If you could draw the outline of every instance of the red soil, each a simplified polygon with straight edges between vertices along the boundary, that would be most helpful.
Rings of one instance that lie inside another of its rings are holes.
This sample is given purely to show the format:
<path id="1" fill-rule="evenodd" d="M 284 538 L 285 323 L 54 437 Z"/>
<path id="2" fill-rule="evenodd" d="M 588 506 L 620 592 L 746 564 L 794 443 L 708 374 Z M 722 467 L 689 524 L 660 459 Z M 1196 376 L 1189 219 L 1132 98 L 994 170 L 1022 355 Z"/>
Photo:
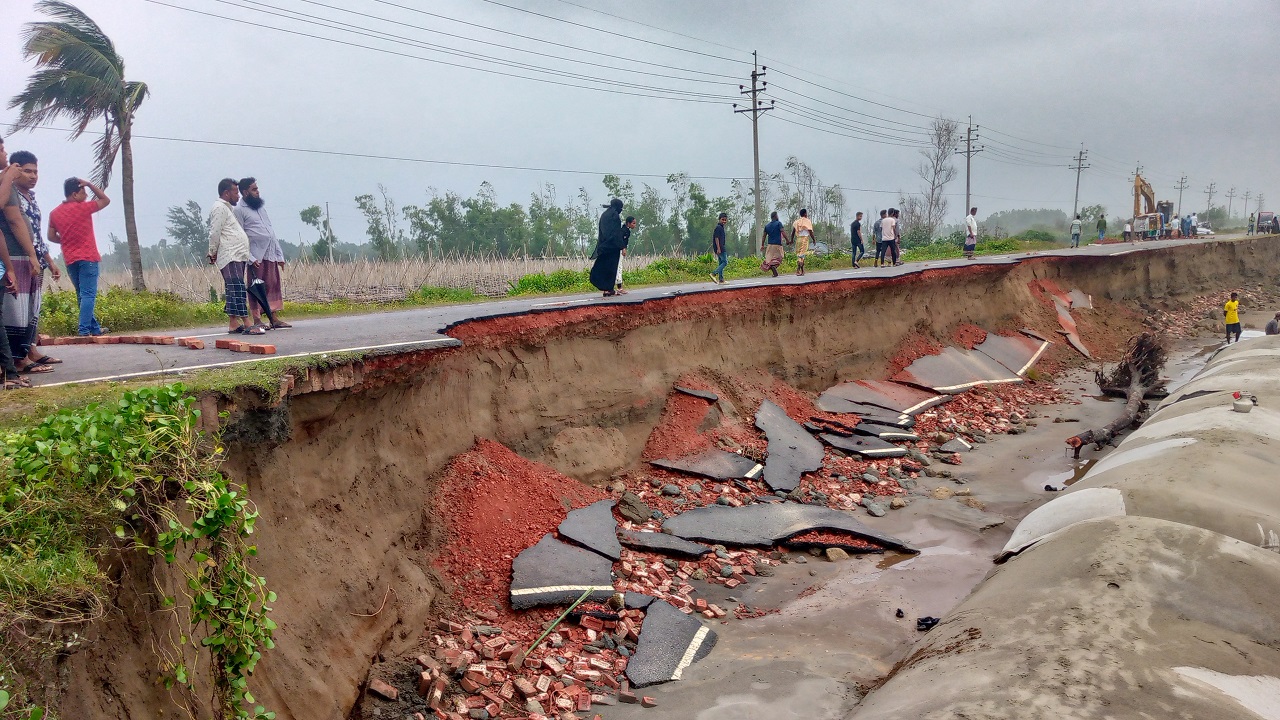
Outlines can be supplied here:
<path id="1" fill-rule="evenodd" d="M 895 349 L 887 365 L 885 377 L 892 378 L 916 360 L 927 355 L 939 354 L 945 347 L 932 337 L 917 331 L 913 331 L 902 340 Z"/>
<path id="2" fill-rule="evenodd" d="M 971 323 L 961 323 L 952 333 L 951 338 L 953 343 L 966 349 L 971 350 L 986 339 L 987 331 Z"/>
<path id="3" fill-rule="evenodd" d="M 712 447 L 712 439 L 697 432 L 712 406 L 707 400 L 673 390 L 668 396 L 661 420 L 651 433 L 642 454 L 643 459 L 648 460 L 665 458 L 676 459 Z"/>
<path id="4" fill-rule="evenodd" d="M 795 536 L 787 540 L 786 544 L 792 546 L 810 546 L 814 545 L 839 546 L 855 549 L 866 552 L 880 552 L 884 549 L 873 542 L 845 533 L 831 531 L 815 530 Z"/>
<path id="5" fill-rule="evenodd" d="M 498 443 L 480 438 L 472 450 L 455 458 L 446 469 L 437 502 L 437 512 L 446 527 L 445 540 L 435 562 L 455 584 L 452 600 L 472 609 L 507 612 L 506 599 L 509 591 L 512 561 L 520 552 L 533 545 L 546 533 L 553 532 L 569 511 L 608 497 L 604 492 L 562 475 L 548 467 L 525 459 Z"/>

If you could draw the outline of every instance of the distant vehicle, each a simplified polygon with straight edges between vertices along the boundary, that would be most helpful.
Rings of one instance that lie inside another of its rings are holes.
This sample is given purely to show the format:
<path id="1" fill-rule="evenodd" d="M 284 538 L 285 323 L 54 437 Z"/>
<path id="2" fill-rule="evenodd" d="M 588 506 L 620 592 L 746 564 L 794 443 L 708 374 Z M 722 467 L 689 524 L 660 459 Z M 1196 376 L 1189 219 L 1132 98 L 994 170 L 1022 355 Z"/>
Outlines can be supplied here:
<path id="1" fill-rule="evenodd" d="M 1257 215 L 1257 233 L 1262 233 L 1275 232 L 1280 231 L 1277 227 L 1277 219 L 1275 213 L 1270 211 L 1260 212 Z"/>
<path id="2" fill-rule="evenodd" d="M 1209 222 L 1199 222 L 1196 228 L 1196 234 L 1199 236 L 1214 236 L 1215 234 Z"/>

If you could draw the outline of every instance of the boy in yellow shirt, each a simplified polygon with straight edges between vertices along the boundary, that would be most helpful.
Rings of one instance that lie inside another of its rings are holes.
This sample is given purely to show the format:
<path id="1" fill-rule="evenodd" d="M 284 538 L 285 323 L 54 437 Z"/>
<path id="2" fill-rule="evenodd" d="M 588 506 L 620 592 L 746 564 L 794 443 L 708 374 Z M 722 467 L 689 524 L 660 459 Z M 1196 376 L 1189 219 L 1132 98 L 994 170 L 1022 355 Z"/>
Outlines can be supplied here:
<path id="1" fill-rule="evenodd" d="M 1232 292 L 1230 296 L 1230 300 L 1224 304 L 1224 321 L 1226 328 L 1226 338 L 1227 344 L 1230 344 L 1234 332 L 1236 342 L 1239 342 L 1241 337 L 1241 325 L 1238 312 L 1239 304 L 1238 297 L 1238 293 Z"/>

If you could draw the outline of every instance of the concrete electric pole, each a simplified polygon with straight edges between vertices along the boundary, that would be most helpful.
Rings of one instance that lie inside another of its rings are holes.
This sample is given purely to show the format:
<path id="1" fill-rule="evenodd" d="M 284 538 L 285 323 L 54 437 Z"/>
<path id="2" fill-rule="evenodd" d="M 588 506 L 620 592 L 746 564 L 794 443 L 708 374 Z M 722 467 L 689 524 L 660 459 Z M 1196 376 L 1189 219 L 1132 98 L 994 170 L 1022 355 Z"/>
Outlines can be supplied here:
<path id="1" fill-rule="evenodd" d="M 965 142 L 965 149 L 956 151 L 956 155 L 962 155 L 966 157 L 966 200 L 964 209 L 966 216 L 972 206 L 971 193 L 971 163 L 973 155 L 984 150 L 983 146 L 974 147 L 974 141 L 979 138 L 978 131 L 979 127 L 972 124 L 972 116 L 969 116 L 969 123 L 967 127 Z"/>
<path id="2" fill-rule="evenodd" d="M 1225 195 L 1228 199 L 1229 202 L 1228 207 L 1228 219 L 1233 218 L 1232 211 L 1233 200 L 1237 195 L 1237 189 L 1233 186 Z"/>
<path id="3" fill-rule="evenodd" d="M 751 247 L 755 247 L 762 233 L 763 221 L 763 210 L 761 192 L 761 176 L 758 127 L 760 115 L 773 108 L 773 101 L 766 107 L 758 96 L 767 88 L 767 82 L 760 80 L 766 75 L 767 67 L 759 68 L 757 52 L 753 51 L 753 70 L 751 74 L 751 86 L 748 90 L 745 85 L 740 85 L 740 94 L 750 96 L 751 103 L 748 108 L 738 108 L 737 104 L 733 105 L 735 113 L 749 113 L 752 121 L 754 168 L 754 222 L 752 230 Z"/>
<path id="4" fill-rule="evenodd" d="M 1247 217 L 1249 213 L 1249 204 L 1250 198 L 1254 195 L 1250 189 L 1247 189 L 1244 195 L 1244 216 Z"/>
<path id="5" fill-rule="evenodd" d="M 1087 153 L 1082 144 L 1082 148 L 1075 160 L 1075 164 L 1067 167 L 1076 171 L 1077 175 L 1075 193 L 1075 198 L 1073 202 L 1073 209 L 1070 220 L 1074 220 L 1078 213 L 1078 203 L 1081 173 L 1083 169 L 1087 169 L 1090 165 L 1085 165 L 1084 162 L 1087 157 Z"/>
<path id="6" fill-rule="evenodd" d="M 1213 197 L 1216 193 L 1216 182 L 1211 182 L 1204 192 L 1208 197 L 1208 207 L 1207 205 L 1206 213 L 1212 210 L 1212 201 Z"/>
<path id="7" fill-rule="evenodd" d="M 1179 182 L 1175 187 L 1178 191 L 1179 195 L 1178 194 L 1177 216 L 1182 217 L 1181 206 L 1183 192 L 1188 186 L 1188 178 L 1184 173 Z"/>

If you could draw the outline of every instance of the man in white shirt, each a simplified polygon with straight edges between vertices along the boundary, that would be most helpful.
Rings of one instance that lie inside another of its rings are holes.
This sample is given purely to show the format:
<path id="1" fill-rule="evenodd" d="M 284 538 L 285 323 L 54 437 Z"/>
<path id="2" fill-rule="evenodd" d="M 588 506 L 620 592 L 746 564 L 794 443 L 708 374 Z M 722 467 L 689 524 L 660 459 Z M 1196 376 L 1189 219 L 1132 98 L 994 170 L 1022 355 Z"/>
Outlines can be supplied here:
<path id="1" fill-rule="evenodd" d="M 1071 243 L 1071 248 L 1078 248 L 1080 244 L 1080 239 L 1082 228 L 1081 216 L 1077 214 L 1072 222 L 1070 227 Z"/>
<path id="2" fill-rule="evenodd" d="M 882 223 L 882 233 L 887 253 L 891 254 L 892 258 L 892 262 L 894 266 L 901 265 L 898 241 L 898 223 L 899 213 L 896 209 L 890 208 L 887 216 Z"/>
<path id="3" fill-rule="evenodd" d="M 219 200 L 215 203 L 210 216 L 210 234 L 207 260 L 218 267 L 224 280 L 225 296 L 224 312 L 229 316 L 229 334 L 263 335 L 266 331 L 260 327 L 250 327 L 248 322 L 247 289 L 245 282 L 246 267 L 251 259 L 249 239 L 235 217 L 233 207 L 239 199 L 239 191 L 236 181 L 225 177 L 218 185 Z"/>
<path id="4" fill-rule="evenodd" d="M 965 219 L 966 235 L 964 243 L 964 257 L 971 260 L 975 255 L 978 230 L 978 224 L 976 219 L 977 207 L 972 207 Z"/>

